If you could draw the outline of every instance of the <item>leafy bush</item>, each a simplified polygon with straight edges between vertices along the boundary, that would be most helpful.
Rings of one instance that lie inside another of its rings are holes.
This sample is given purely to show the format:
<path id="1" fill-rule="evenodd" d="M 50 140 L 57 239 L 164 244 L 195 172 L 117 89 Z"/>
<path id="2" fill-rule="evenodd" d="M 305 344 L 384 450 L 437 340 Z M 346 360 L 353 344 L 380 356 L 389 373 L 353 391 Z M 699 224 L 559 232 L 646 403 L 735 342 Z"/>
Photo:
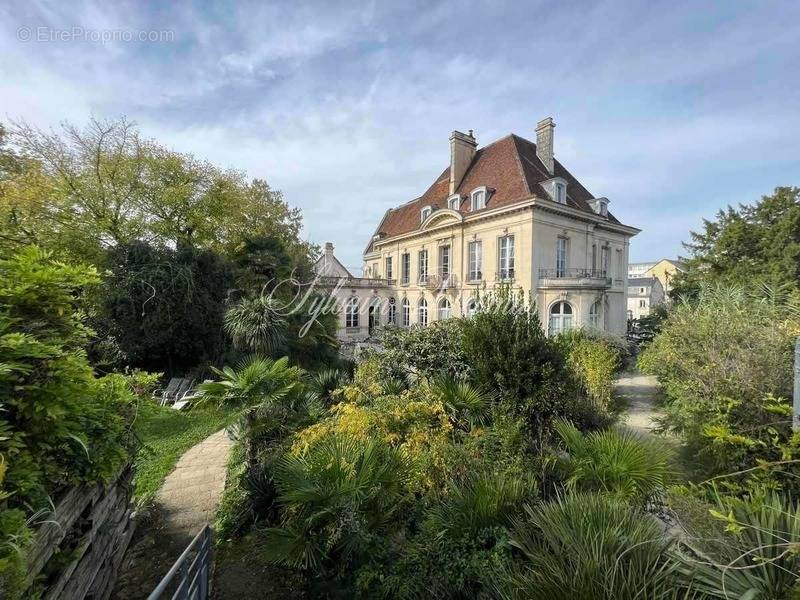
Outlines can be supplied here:
<path id="1" fill-rule="evenodd" d="M 615 376 L 621 367 L 626 352 L 624 343 L 609 336 L 600 336 L 584 330 L 576 329 L 560 334 L 555 341 L 563 350 L 569 367 L 596 408 L 601 411 L 610 409 Z"/>
<path id="2" fill-rule="evenodd" d="M 522 562 L 508 573 L 498 591 L 501 597 L 510 599 L 575 600 L 631 600 L 645 598 L 649 600 L 674 598 L 675 565 L 669 563 L 667 551 L 671 543 L 663 534 L 660 525 L 653 517 L 633 509 L 617 499 L 601 495 L 574 494 L 535 507 L 525 506 L 525 517 L 516 520 L 510 542 L 522 554 Z"/>
<path id="3" fill-rule="evenodd" d="M 556 422 L 555 428 L 565 445 L 569 454 L 563 462 L 567 473 L 567 484 L 570 489 L 604 493 L 626 502 L 644 504 L 655 499 L 664 492 L 669 481 L 670 471 L 668 465 L 671 453 L 663 444 L 653 438 L 646 438 L 626 428 L 614 429 L 583 434 L 569 422 Z"/>
<path id="4" fill-rule="evenodd" d="M 719 497 L 710 511 L 725 528 L 725 534 L 710 536 L 705 528 L 698 531 L 691 522 L 685 524 L 689 529 L 689 535 L 681 542 L 682 552 L 677 555 L 681 565 L 680 570 L 687 581 L 710 598 L 725 600 L 732 598 L 759 600 L 793 600 L 800 591 L 800 507 L 784 498 L 771 494 L 761 498 L 735 499 Z"/>
<path id="5" fill-rule="evenodd" d="M 756 477 L 765 484 L 798 490 L 796 471 L 790 463 L 783 469 L 758 468 L 762 465 L 800 459 L 800 439 L 791 431 L 792 343 L 800 324 L 800 310 L 795 301 L 780 294 L 767 291 L 755 293 L 740 289 L 704 287 L 695 301 L 682 301 L 672 310 L 660 333 L 639 357 L 639 365 L 644 371 L 657 375 L 667 394 L 664 422 L 667 428 L 684 436 L 691 452 L 708 463 L 710 474 L 740 472 L 748 478 Z M 741 482 L 743 476 L 727 478 L 729 484 Z"/>
<path id="6" fill-rule="evenodd" d="M 382 336 L 382 341 L 385 351 L 379 357 L 384 370 L 383 374 L 397 377 L 409 372 L 419 377 L 454 376 L 465 376 L 473 363 L 469 360 L 462 341 L 463 319 L 447 319 L 434 321 L 426 327 L 413 327 L 409 329 L 385 327 Z"/>

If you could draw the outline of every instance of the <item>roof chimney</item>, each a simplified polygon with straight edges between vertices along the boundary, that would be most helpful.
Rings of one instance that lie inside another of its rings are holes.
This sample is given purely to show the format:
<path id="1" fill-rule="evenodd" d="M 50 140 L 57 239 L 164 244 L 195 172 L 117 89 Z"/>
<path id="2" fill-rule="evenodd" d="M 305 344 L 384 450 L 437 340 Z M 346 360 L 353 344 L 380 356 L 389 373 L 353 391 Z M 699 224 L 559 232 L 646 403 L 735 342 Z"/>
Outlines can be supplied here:
<path id="1" fill-rule="evenodd" d="M 469 134 L 465 134 L 458 131 L 453 131 L 450 137 L 450 151 L 451 155 L 449 189 L 449 194 L 454 194 L 469 167 L 476 152 L 477 143 L 473 135 L 473 131 L 469 130 Z"/>
<path id="2" fill-rule="evenodd" d="M 326 242 L 325 245 L 324 250 L 324 254 L 330 256 L 334 255 L 333 254 L 334 247 L 332 243 L 332 242 Z"/>
<path id="3" fill-rule="evenodd" d="M 555 124 L 551 116 L 542 120 L 537 124 L 536 131 L 536 152 L 538 157 L 546 168 L 550 175 L 554 175 L 553 141 Z"/>

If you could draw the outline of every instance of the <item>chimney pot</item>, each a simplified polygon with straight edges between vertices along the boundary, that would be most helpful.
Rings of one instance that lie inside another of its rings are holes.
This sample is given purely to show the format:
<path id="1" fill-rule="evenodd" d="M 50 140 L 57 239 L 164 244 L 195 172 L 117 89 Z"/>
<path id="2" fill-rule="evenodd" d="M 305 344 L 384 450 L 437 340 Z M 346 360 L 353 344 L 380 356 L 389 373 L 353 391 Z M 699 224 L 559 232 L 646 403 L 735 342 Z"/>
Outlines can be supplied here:
<path id="1" fill-rule="evenodd" d="M 554 132 L 555 124 L 551 116 L 542 120 L 537 124 L 536 131 L 536 152 L 538 157 L 544 165 L 550 175 L 554 175 L 554 158 L 553 154 L 554 136 Z"/>
<path id="2" fill-rule="evenodd" d="M 326 242 L 325 244 L 324 251 L 326 255 L 329 255 L 333 254 L 334 247 L 332 243 L 333 242 Z"/>

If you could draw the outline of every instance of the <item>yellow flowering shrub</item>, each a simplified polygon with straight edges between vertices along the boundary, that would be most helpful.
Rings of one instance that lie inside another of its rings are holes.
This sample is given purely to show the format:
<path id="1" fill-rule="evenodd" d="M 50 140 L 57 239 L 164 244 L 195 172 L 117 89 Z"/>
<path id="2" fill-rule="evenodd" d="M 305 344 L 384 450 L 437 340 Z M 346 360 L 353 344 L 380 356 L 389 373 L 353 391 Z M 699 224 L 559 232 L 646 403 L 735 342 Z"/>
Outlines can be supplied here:
<path id="1" fill-rule="evenodd" d="M 370 403 L 364 403 L 366 393 L 361 387 L 359 393 L 346 389 L 340 390 L 339 402 L 330 409 L 330 417 L 297 433 L 293 441 L 292 453 L 303 456 L 315 443 L 330 435 L 341 435 L 363 440 L 379 439 L 404 452 L 412 464 L 409 486 L 416 491 L 426 491 L 444 482 L 446 471 L 447 446 L 451 443 L 452 425 L 442 403 L 432 397 L 423 389 L 407 390 L 395 395 L 381 395 L 369 397 Z M 359 386 L 346 386 L 352 388 Z"/>

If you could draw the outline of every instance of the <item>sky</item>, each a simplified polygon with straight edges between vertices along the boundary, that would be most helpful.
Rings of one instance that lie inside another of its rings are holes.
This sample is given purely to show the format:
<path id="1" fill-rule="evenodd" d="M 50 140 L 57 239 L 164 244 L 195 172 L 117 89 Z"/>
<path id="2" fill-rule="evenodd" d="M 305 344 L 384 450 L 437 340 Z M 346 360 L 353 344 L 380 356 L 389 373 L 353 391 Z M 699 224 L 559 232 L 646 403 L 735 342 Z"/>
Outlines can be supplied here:
<path id="1" fill-rule="evenodd" d="M 555 156 L 595 195 L 610 198 L 610 210 L 623 222 L 643 229 L 630 244 L 632 262 L 679 255 L 690 231 L 730 203 L 753 202 L 780 185 L 800 185 L 800 1 L 756 1 L 460 2 L 221 2 L 217 3 L 14 1 L 0 3 L 0 121 L 23 119 L 42 128 L 124 115 L 137 123 L 143 133 L 170 147 L 265 180 L 304 214 L 304 238 L 316 243 L 333 242 L 338 256 L 352 272 L 360 273 L 362 251 L 386 210 L 421 195 L 449 163 L 449 133 L 473 129 L 481 146 L 512 132 L 534 140 L 536 122 L 549 115 L 555 119 Z"/>

